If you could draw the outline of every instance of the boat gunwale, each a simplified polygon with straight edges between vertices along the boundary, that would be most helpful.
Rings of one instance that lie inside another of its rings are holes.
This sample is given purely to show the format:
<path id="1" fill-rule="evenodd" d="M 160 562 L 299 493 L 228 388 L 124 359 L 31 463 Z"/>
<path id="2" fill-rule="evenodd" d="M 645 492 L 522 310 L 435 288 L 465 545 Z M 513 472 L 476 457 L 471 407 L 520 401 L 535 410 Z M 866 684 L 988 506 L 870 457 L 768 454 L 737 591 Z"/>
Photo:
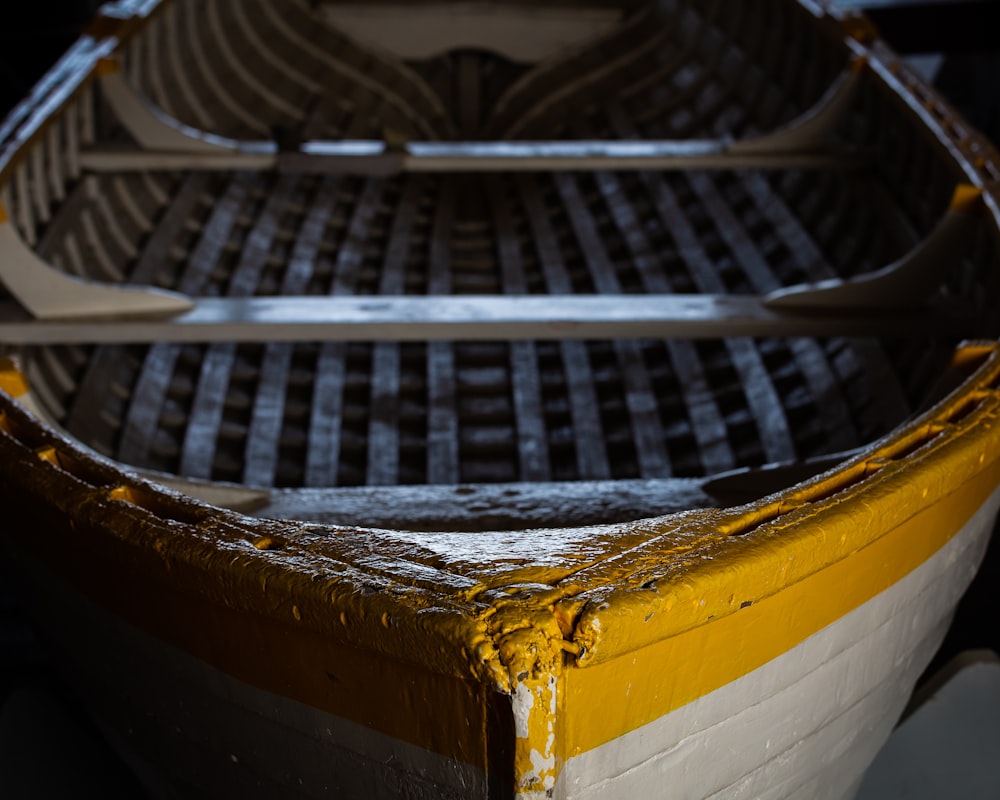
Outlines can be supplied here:
<path id="1" fill-rule="evenodd" d="M 85 452 L 30 416 L 4 391 L 0 399 L 0 439 L 23 452 L 20 462 L 38 467 L 20 471 L 6 458 L 2 470 L 32 492 L 51 499 L 73 528 L 75 518 L 106 539 L 105 546 L 131 548 L 192 591 L 251 613 L 275 616 L 359 646 L 458 676 L 473 674 L 507 691 L 513 678 L 498 654 L 510 630 L 495 625 L 509 613 L 530 616 L 551 657 L 567 652 L 578 666 L 601 662 L 740 609 L 725 603 L 687 609 L 682 602 L 652 623 L 634 624 L 638 611 L 674 606 L 676 589 L 686 596 L 707 584 L 719 589 L 719 565 L 739 565 L 740 586 L 754 587 L 752 603 L 847 557 L 954 490 L 959 483 L 991 466 L 1000 455 L 1000 435 L 994 423 L 1000 412 L 1000 343 L 979 343 L 958 352 L 958 362 L 983 361 L 954 393 L 925 413 L 828 472 L 752 503 L 728 508 L 677 512 L 658 518 L 575 529 L 595 534 L 601 556 L 581 569 L 483 563 L 452 570 L 428 560 L 413 543 L 433 532 L 394 538 L 393 531 L 258 519 L 214 507 L 130 475 L 108 459 Z M 844 503 L 871 508 L 877 522 L 871 526 L 855 526 L 843 542 L 828 542 L 823 520 L 835 518 Z M 619 616 L 623 629 L 603 643 L 599 628 L 576 640 L 584 608 L 593 616 Z M 899 498 L 934 473 L 942 459 L 952 466 L 916 504 Z M 0 385 L 16 392 L 24 378 L 7 367 Z M 356 622 L 347 628 L 332 611 L 349 607 Z M 267 598 L 261 586 L 283 587 L 281 602 Z M 810 553 L 788 569 L 789 547 Z M 392 619 L 400 635 L 385 638 L 385 619 Z M 536 530 L 497 532 L 531 539 Z M 460 648 L 439 647 L 442 640 Z"/>

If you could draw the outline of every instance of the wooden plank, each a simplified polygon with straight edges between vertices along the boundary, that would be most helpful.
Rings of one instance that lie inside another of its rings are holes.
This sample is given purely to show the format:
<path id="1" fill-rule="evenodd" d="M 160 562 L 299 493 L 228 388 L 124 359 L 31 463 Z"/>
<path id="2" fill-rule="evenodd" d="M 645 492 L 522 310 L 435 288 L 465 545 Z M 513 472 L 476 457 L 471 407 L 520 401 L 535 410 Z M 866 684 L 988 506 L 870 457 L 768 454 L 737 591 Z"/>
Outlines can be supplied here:
<path id="1" fill-rule="evenodd" d="M 83 441 L 100 441 L 103 437 L 97 432 L 107 424 L 101 421 L 101 411 L 105 406 L 107 393 L 110 386 L 126 384 L 130 367 L 123 347 L 115 345 L 99 348 L 92 357 L 78 386 L 65 426 Z M 193 174 L 187 176 L 145 243 L 130 277 L 131 281 L 148 284 L 154 282 L 172 243 L 176 241 L 195 209 L 207 182 L 207 175 Z M 74 191 L 73 197 L 85 202 L 82 181 Z M 60 214 L 60 220 L 69 218 Z"/>
<path id="2" fill-rule="evenodd" d="M 792 338 L 788 342 L 817 407 L 822 409 L 822 420 L 827 433 L 827 447 L 837 452 L 853 446 L 859 439 L 855 421 L 836 379 L 836 374 L 820 344 L 810 339 Z M 825 277 L 833 277 L 833 272 L 782 199 L 774 192 L 760 173 L 748 172 L 742 176 L 744 186 L 753 198 L 757 207 L 768 220 L 776 233 L 797 261 L 803 261 L 806 251 L 810 253 L 809 263 Z M 748 260 L 744 259 L 746 273 L 756 291 L 765 294 L 779 287 L 779 280 L 756 252 Z M 733 235 L 741 239 L 747 235 L 741 226 Z"/>
<path id="3" fill-rule="evenodd" d="M 271 142 L 248 142 L 227 151 L 207 152 L 150 149 L 90 148 L 80 152 L 80 165 L 90 172 L 117 172 L 175 170 L 271 170 L 299 174 L 341 174 L 383 176 L 401 173 L 480 173 L 526 171 L 654 170 L 659 171 L 689 170 L 776 169 L 831 170 L 860 169 L 871 165 L 871 155 L 848 151 L 812 152 L 778 151 L 730 151 L 728 140 L 629 141 L 435 142 L 410 142 L 399 151 L 391 150 L 382 142 L 372 140 L 328 141 L 313 140 L 290 152 L 275 152 Z"/>
<path id="4" fill-rule="evenodd" d="M 636 343 L 618 342 L 617 349 L 625 391 L 625 400 L 631 421 L 640 473 L 645 478 L 669 477 L 671 468 L 666 446 L 666 439 L 651 381 L 640 350 Z M 631 261 L 638 271 L 645 291 L 669 292 L 672 288 L 653 254 L 653 249 L 635 212 L 621 188 L 618 178 L 613 173 L 598 173 L 595 178 L 609 211 L 631 254 Z M 668 344 L 672 362 L 690 365 L 697 362 L 697 355 L 690 343 L 672 342 Z M 712 446 L 718 441 L 717 437 L 698 431 L 692 431 L 695 439 Z M 715 408 L 714 402 L 708 409 Z"/>
<path id="5" fill-rule="evenodd" d="M 314 387 L 311 406 L 304 481 L 307 486 L 332 486 L 336 484 L 339 467 L 344 400 L 344 386 L 346 374 L 346 345 L 341 341 L 327 341 L 321 348 L 317 358 Z M 364 256 L 364 250 L 384 188 L 382 182 L 368 179 L 355 203 L 353 212 L 344 237 L 337 252 L 331 292 L 340 296 L 354 291 Z M 321 302 L 346 302 L 350 298 L 321 298 Z M 322 340 L 323 337 L 305 337 L 299 340 Z"/>
<path id="6" fill-rule="evenodd" d="M 459 482 L 459 420 L 456 407 L 456 383 L 454 350 L 450 342 L 432 342 L 427 345 L 428 410 L 427 427 L 427 482 L 431 484 L 454 484 Z M 451 250 L 455 205 L 455 181 L 447 176 L 442 182 L 435 209 L 435 215 L 430 244 L 427 292 L 432 295 L 445 295 L 451 293 Z"/>
<path id="7" fill-rule="evenodd" d="M 288 341 L 495 341 L 678 338 L 713 339 L 737 337 L 806 336 L 954 337 L 979 335 L 977 321 L 960 308 L 919 309 L 858 315 L 848 310 L 823 315 L 769 310 L 756 295 L 695 295 L 561 296 L 533 295 L 524 297 L 463 295 L 459 296 L 202 298 L 191 311 L 169 319 L 124 319 L 32 320 L 13 302 L 0 303 L 0 341 L 7 344 L 197 342 L 226 341 L 249 342 Z"/>
<path id="8" fill-rule="evenodd" d="M 537 353 L 534 341 L 515 341 L 510 344 L 510 372 L 512 399 L 514 405 L 521 481 L 550 481 L 550 460 Z M 487 184 L 493 210 L 498 252 L 505 292 L 522 296 L 514 300 L 526 300 L 527 282 L 519 241 L 513 223 L 508 199 L 501 183 L 495 180 Z"/>
<path id="9" fill-rule="evenodd" d="M 745 338 L 737 339 L 729 338 L 726 342 L 732 365 L 740 377 L 740 383 L 758 429 L 760 443 L 768 461 L 788 460 L 796 456 L 790 428 L 782 410 L 782 403 L 754 342 Z M 662 176 L 646 173 L 642 176 L 662 223 L 676 244 L 678 252 L 689 266 L 689 275 L 700 292 L 725 293 L 725 287 L 698 236 L 668 183 Z M 721 457 L 734 464 L 732 453 L 719 453 L 719 431 L 715 418 L 718 410 L 704 400 L 713 393 L 700 366 L 693 375 L 692 401 L 698 401 L 697 407 L 691 406 L 695 432 L 706 424 L 704 438 L 709 447 L 706 455 L 710 458 Z M 635 128 L 620 106 L 611 106 L 609 115 L 611 123 L 620 135 L 635 135 Z M 728 431 L 723 429 L 724 435 L 728 441 Z"/>
<path id="10" fill-rule="evenodd" d="M 292 344 L 270 342 L 266 347 L 247 436 L 243 483 L 256 486 L 273 486 L 277 466 L 284 412 L 285 395 L 294 348 Z M 317 255 L 336 202 L 340 182 L 335 178 L 327 178 L 321 184 L 297 235 L 288 265 L 282 280 L 281 293 L 294 295 L 305 292 L 314 271 Z"/>
<path id="11" fill-rule="evenodd" d="M 123 426 L 117 458 L 126 463 L 141 465 L 147 463 L 164 401 L 180 350 L 159 337 L 145 340 L 154 343 L 147 354 L 141 371 L 132 390 L 132 397 Z M 228 240 L 245 201 L 251 178 L 245 173 L 234 176 L 215 205 L 197 243 L 191 253 L 177 288 L 188 294 L 199 292 L 207 282 Z M 150 259 L 164 258 L 167 249 L 153 248 L 151 238 Z"/>
<path id="12" fill-rule="evenodd" d="M 236 341 L 212 344 L 205 355 L 183 439 L 180 472 L 187 477 L 204 478 L 212 477 L 217 441 L 224 413 L 228 387 L 237 349 Z M 254 292 L 270 257 L 272 245 L 296 184 L 296 179 L 285 177 L 279 179 L 257 216 L 256 220 L 243 242 L 239 260 L 227 287 L 228 294 L 233 297 L 246 297 Z"/>
<path id="13" fill-rule="evenodd" d="M 380 342 L 375 345 L 372 357 L 370 414 L 369 419 L 366 469 L 368 485 L 392 485 L 398 482 L 399 460 L 400 349 L 398 343 Z M 404 291 L 406 266 L 413 243 L 413 233 L 423 184 L 419 179 L 408 178 L 404 183 L 388 235 L 388 245 L 383 263 L 379 289 L 380 295 L 400 295 Z"/>
<path id="14" fill-rule="evenodd" d="M 636 343 L 618 342 L 615 349 L 622 372 L 625 395 L 640 473 L 645 477 L 663 477 L 669 475 L 671 469 L 665 434 L 658 412 L 658 405 L 652 394 L 652 384 L 643 367 L 642 355 Z M 560 175 L 555 180 L 596 286 L 601 291 L 621 293 L 621 286 L 611 260 L 598 233 L 578 186 L 569 176 Z M 672 364 L 698 365 L 697 355 L 689 342 L 667 342 Z M 668 283 L 650 272 L 649 260 L 641 258 L 637 263 L 647 289 L 671 290 Z M 709 444 L 719 442 L 718 429 L 726 431 L 719 416 L 719 424 L 707 429 L 706 435 L 696 429 L 692 432 L 696 439 L 705 435 Z M 628 210 L 619 203 L 613 203 L 612 213 L 617 215 L 618 226 L 633 227 L 621 216 Z M 701 394 L 698 399 L 705 400 L 708 396 Z M 715 408 L 712 400 L 707 409 Z"/>
<path id="15" fill-rule="evenodd" d="M 782 199 L 775 193 L 770 191 L 763 178 L 752 173 L 748 177 L 747 185 L 758 201 L 758 205 L 775 227 L 776 232 L 801 269 L 816 279 L 835 278 L 836 274 L 825 258 L 816 242 Z M 882 419 L 894 421 L 905 417 L 911 410 L 898 381 L 881 379 L 878 388 L 877 401 Z M 876 374 L 883 376 L 893 376 L 895 372 L 881 345 L 872 341 L 859 340 L 852 343 Z M 932 338 L 936 333 L 933 316 L 928 316 L 926 332 Z M 812 387 L 814 392 L 822 393 L 824 389 L 822 381 L 814 377 Z M 846 413 L 851 429 L 857 429 L 857 422 L 849 409 Z M 882 193 L 872 188 L 880 202 L 884 200 Z M 913 242 L 915 237 L 899 232 L 906 240 Z M 838 418 L 844 413 L 837 411 Z M 967 335 L 977 335 L 971 331 Z"/>
<path id="16" fill-rule="evenodd" d="M 560 346 L 568 393 L 578 474 L 582 479 L 606 479 L 611 477 L 593 374 L 585 343 L 565 340 Z M 560 294 L 571 294 L 574 288 L 560 250 L 556 235 L 541 197 L 536 179 L 522 175 L 518 183 L 528 222 L 531 228 L 533 242 L 544 273 L 549 291 Z"/>
<path id="17" fill-rule="evenodd" d="M 796 458 L 796 449 L 790 425 L 785 415 L 781 396 L 773 384 L 771 376 L 754 342 L 747 338 L 726 341 L 733 367 L 740 376 L 740 384 L 758 430 L 760 444 L 768 462 L 790 460 Z M 701 289 L 718 291 L 724 288 L 707 255 L 702 248 L 686 217 L 675 217 L 673 212 L 680 209 L 663 209 L 662 218 L 668 220 L 674 234 L 683 237 L 680 245 L 690 266 L 690 273 Z M 711 183 L 699 175 L 691 178 L 690 182 L 710 215 L 730 213 L 727 205 L 712 190 Z M 712 217 L 722 237 L 727 243 L 733 256 L 738 262 L 751 257 L 737 249 L 741 245 L 753 248 L 753 243 L 734 239 L 717 217 Z M 665 183 L 660 183 L 658 198 L 662 205 L 670 202 L 667 197 L 669 190 Z"/>
<path id="18" fill-rule="evenodd" d="M 281 489 L 270 492 L 270 502 L 255 513 L 265 517 L 313 522 L 332 525 L 355 525 L 393 529 L 436 531 L 456 531 L 470 534 L 470 547 L 475 547 L 474 536 L 477 530 L 523 530 L 527 528 L 580 526 L 653 517 L 678 511 L 716 505 L 712 498 L 701 491 L 698 479 L 672 479 L 654 480 L 619 480 L 536 483 L 506 483 L 429 486 L 343 487 L 332 489 Z"/>

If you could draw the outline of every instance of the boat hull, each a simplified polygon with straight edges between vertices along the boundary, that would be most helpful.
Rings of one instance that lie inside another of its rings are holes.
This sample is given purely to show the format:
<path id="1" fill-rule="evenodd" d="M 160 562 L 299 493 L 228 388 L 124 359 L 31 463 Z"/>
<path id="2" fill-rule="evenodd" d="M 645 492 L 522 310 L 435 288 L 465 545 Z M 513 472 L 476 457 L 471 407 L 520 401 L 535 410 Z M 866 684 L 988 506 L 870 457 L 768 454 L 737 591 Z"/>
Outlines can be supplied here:
<path id="1" fill-rule="evenodd" d="M 420 666 L 318 638 L 314 632 L 274 620 L 250 618 L 221 602 L 172 589 L 167 570 L 105 557 L 103 566 L 86 577 L 72 567 L 87 557 L 76 526 L 50 519 L 46 537 L 17 536 L 13 548 L 33 588 L 32 608 L 56 655 L 119 749 L 157 795 L 431 798 L 511 796 L 515 731 L 530 730 L 533 708 L 472 680 L 433 674 Z M 748 798 L 850 797 L 902 711 L 913 685 L 939 645 L 958 601 L 981 563 L 1000 504 L 1000 490 L 992 490 L 995 464 L 957 490 L 855 552 L 739 611 L 587 668 L 564 668 L 553 681 L 562 742 L 558 780 L 541 791 L 518 794 L 579 800 L 618 796 Z M 32 507 L 7 494 L 4 506 L 26 531 Z M 43 562 L 44 547 L 62 543 L 63 557 Z M 94 572 L 115 584 L 93 594 Z M 619 724 L 628 731 L 596 744 Z M 155 634 L 136 620 L 157 621 Z M 809 626 L 819 628 L 801 640 L 796 639 Z"/>
<path id="2" fill-rule="evenodd" d="M 597 41 L 530 66 L 467 45 L 425 64 L 362 45 L 325 24 L 306 0 L 124 0 L 112 6 L 0 129 L 0 342 L 17 360 L 0 359 L 0 532 L 24 567 L 35 614 L 60 664 L 154 794 L 169 796 L 587 799 L 607 797 L 848 798 L 895 721 L 982 557 L 1000 500 L 1000 344 L 958 344 L 957 335 L 996 337 L 1000 158 L 894 57 L 865 22 L 822 0 L 621 3 L 622 23 Z M 407 24 L 436 19 L 417 3 Z"/>
<path id="3" fill-rule="evenodd" d="M 560 777 L 561 796 L 591 800 L 604 797 L 736 798 L 850 798 L 905 707 L 912 688 L 940 645 L 957 604 L 981 564 L 996 518 L 1000 492 L 994 492 L 942 549 L 896 583 L 764 665 L 658 719 L 598 747 L 568 759 Z M 567 692 L 580 708 L 567 707 L 569 719 L 589 719 L 598 714 L 591 682 Z M 698 659 L 674 669 L 663 669 L 659 687 L 642 687 L 647 696 L 669 694 L 674 673 L 699 668 Z M 751 635 L 783 628 L 779 619 L 765 625 L 745 624 Z M 734 649 L 740 647 L 739 631 L 720 632 Z M 848 571 L 864 569 L 863 554 L 843 565 Z M 637 666 L 618 666 L 622 673 L 639 673 Z M 720 649 L 708 644 L 702 658 Z M 627 686 L 620 701 L 627 703 L 631 692 Z M 754 607 L 763 614 L 768 600 Z M 819 593 L 809 602 L 823 603 Z"/>

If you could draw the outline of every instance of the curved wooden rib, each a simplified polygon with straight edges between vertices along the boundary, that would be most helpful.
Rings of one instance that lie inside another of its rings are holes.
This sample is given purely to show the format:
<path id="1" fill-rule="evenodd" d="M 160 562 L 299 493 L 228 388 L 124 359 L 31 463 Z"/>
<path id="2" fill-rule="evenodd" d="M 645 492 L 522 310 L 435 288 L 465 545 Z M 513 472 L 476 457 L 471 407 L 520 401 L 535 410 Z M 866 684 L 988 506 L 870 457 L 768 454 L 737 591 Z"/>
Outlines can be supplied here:
<path id="1" fill-rule="evenodd" d="M 190 310 L 194 305 L 188 298 L 176 293 L 152 288 L 126 287 L 95 283 L 74 278 L 43 262 L 21 239 L 2 206 L 0 206 L 0 280 L 21 304 L 38 320 L 59 320 L 94 317 L 120 317 L 172 315 Z"/>
<path id="2" fill-rule="evenodd" d="M 242 142 L 193 128 L 171 118 L 143 99 L 125 79 L 116 59 L 101 59 L 97 68 L 102 94 L 116 116 L 139 145 L 146 150 L 211 155 L 240 155 L 244 157 L 240 163 L 243 168 L 265 169 L 273 165 L 277 148 L 272 142 Z"/>
<path id="3" fill-rule="evenodd" d="M 277 164 L 284 172 L 382 175 L 400 172 L 493 172 L 553 170 L 642 169 L 840 168 L 860 165 L 865 159 L 846 152 L 825 152 L 835 128 L 850 107 L 859 83 L 859 65 L 844 73 L 815 106 L 779 130 L 746 140 L 710 139 L 698 140 L 479 142 L 413 142 L 396 151 L 377 141 L 309 141 L 280 156 L 277 143 L 238 141 L 186 126 L 151 106 L 125 81 L 115 62 L 105 58 L 100 69 L 102 90 L 117 117 L 145 151 L 96 150 L 81 154 L 83 166 L 95 170 L 202 169 L 268 169 Z"/>
<path id="4" fill-rule="evenodd" d="M 941 285 L 946 273 L 962 250 L 976 224 L 982 195 L 981 188 L 966 185 L 957 187 L 947 212 L 927 238 L 902 258 L 875 272 L 845 280 L 835 279 L 784 288 L 771 293 L 764 298 L 765 306 L 774 310 L 912 308 L 924 306 Z"/>
<path id="5" fill-rule="evenodd" d="M 858 59 L 842 74 L 813 107 L 783 127 L 770 133 L 748 139 L 733 141 L 727 145 L 726 151 L 732 155 L 742 155 L 772 153 L 800 153 L 823 149 L 829 146 L 834 130 L 848 112 L 859 88 L 864 60 Z"/>

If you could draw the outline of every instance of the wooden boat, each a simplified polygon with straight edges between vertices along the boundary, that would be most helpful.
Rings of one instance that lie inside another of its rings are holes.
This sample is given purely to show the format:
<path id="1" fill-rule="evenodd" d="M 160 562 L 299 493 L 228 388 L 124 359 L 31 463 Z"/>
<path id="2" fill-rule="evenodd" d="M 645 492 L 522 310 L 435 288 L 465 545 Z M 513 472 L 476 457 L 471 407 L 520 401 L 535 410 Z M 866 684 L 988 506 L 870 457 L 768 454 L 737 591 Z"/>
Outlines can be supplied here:
<path id="1" fill-rule="evenodd" d="M 162 790 L 247 797 L 848 797 L 891 729 L 980 560 L 1000 502 L 997 154 L 888 50 L 865 20 L 815 0 L 718 2 L 350 5 L 289 0 L 121 0 L 111 5 L 0 128 L 0 279 L 3 283 L 0 458 L 5 540 L 32 588 L 32 608 L 61 664 L 137 771 Z"/>

